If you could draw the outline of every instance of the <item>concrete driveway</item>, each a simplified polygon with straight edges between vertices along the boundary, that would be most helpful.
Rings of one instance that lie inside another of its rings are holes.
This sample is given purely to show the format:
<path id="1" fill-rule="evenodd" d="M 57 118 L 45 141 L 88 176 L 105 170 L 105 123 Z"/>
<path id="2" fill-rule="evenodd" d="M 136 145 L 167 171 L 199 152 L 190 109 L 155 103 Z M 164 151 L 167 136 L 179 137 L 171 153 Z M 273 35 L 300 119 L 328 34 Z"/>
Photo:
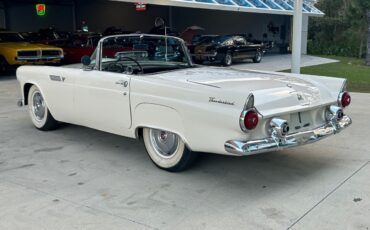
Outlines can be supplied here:
<path id="1" fill-rule="evenodd" d="M 232 68 L 243 70 L 249 70 L 247 69 L 270 71 L 281 71 L 291 69 L 291 58 L 292 58 L 291 54 L 283 54 L 285 55 L 277 54 L 268 54 L 263 57 L 262 63 L 254 63 L 250 60 L 246 60 L 241 62 L 233 63 Z M 338 62 L 338 60 L 308 55 L 301 55 L 301 67 L 313 66 Z"/>
<path id="2" fill-rule="evenodd" d="M 353 93 L 353 104 L 347 112 L 354 119 L 354 124 L 347 130 L 341 134 L 316 144 L 284 151 L 242 158 L 203 154 L 195 167 L 185 172 L 174 174 L 157 169 L 150 161 L 141 142 L 73 125 L 64 125 L 58 130 L 51 132 L 42 132 L 34 129 L 28 117 L 27 108 L 16 108 L 16 100 L 19 96 L 19 89 L 14 77 L 0 79 L 0 229 L 68 229 L 185 229 L 323 229 L 370 229 L 370 127 L 369 123 L 370 111 L 370 95 Z"/>

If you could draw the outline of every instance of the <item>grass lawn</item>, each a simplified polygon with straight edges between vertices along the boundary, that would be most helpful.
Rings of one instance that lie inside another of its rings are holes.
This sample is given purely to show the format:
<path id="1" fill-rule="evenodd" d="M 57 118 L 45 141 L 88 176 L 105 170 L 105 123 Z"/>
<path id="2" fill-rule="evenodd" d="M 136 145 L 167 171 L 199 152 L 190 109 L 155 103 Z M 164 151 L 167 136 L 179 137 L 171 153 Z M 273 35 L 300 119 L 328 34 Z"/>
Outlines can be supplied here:
<path id="1" fill-rule="evenodd" d="M 352 92 L 363 92 L 370 93 L 370 66 L 366 66 L 363 59 L 350 58 L 346 57 L 330 56 L 322 56 L 328 58 L 339 60 L 341 62 L 308 67 L 304 67 L 300 70 L 302 74 L 306 74 L 337 77 L 348 78 L 348 90 Z M 283 72 L 288 72 L 287 70 Z"/>

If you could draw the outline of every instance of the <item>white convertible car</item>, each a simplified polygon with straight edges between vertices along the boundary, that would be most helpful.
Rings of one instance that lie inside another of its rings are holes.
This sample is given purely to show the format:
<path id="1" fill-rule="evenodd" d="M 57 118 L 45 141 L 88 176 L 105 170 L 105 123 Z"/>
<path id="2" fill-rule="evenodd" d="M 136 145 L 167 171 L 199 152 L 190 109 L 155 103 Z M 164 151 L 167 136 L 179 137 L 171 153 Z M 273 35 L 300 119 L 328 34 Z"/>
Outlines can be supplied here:
<path id="1" fill-rule="evenodd" d="M 314 142 L 340 132 L 351 124 L 351 120 L 342 110 L 350 104 L 351 98 L 346 89 L 346 83 L 344 79 L 270 72 L 246 71 L 239 71 L 226 68 L 197 66 L 192 64 L 188 51 L 183 41 L 175 37 L 135 34 L 110 36 L 102 39 L 92 57 L 84 57 L 82 61 L 83 65 L 70 67 L 24 66 L 17 69 L 17 77 L 20 83 L 23 97 L 18 104 L 28 106 L 31 119 L 36 128 L 46 131 L 57 128 L 59 122 L 80 125 L 132 138 L 142 138 L 150 158 L 158 167 L 170 171 L 185 170 L 194 160 L 197 152 L 209 152 L 237 156 L 247 156 L 253 154 L 284 149 Z"/>

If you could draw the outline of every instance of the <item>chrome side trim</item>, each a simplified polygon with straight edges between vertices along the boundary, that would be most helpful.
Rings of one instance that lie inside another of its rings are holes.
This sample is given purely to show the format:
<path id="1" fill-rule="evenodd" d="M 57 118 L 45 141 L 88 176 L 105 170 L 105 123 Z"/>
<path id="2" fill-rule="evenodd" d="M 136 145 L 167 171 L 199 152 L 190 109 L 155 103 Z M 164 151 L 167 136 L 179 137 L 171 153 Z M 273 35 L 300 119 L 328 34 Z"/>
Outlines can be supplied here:
<path id="1" fill-rule="evenodd" d="M 192 54 L 189 56 L 196 57 L 205 57 L 203 58 L 210 57 L 216 57 L 217 55 L 217 53 L 195 53 L 197 54 Z"/>
<path id="2" fill-rule="evenodd" d="M 349 80 L 345 79 L 342 85 L 341 90 L 340 92 L 344 92 L 347 91 L 348 85 L 348 81 Z"/>
<path id="3" fill-rule="evenodd" d="M 221 87 L 209 84 L 197 82 L 195 81 L 187 80 L 187 82 L 195 84 L 207 86 L 215 88 L 221 88 Z"/>
<path id="4" fill-rule="evenodd" d="M 254 108 L 254 95 L 251 93 L 250 93 L 247 98 L 246 102 L 244 106 L 244 110 L 248 110 Z"/>
<path id="5" fill-rule="evenodd" d="M 338 133 L 352 124 L 351 118 L 347 116 L 343 116 L 343 117 L 335 122 L 331 121 L 328 122 L 324 125 L 315 129 L 303 132 L 299 132 L 282 137 L 272 136 L 264 139 L 245 141 L 229 140 L 224 144 L 225 150 L 229 153 L 240 156 L 250 155 L 255 154 L 272 151 L 275 151 L 293 147 L 313 143 L 319 141 L 327 137 Z"/>
<path id="6" fill-rule="evenodd" d="M 54 75 L 49 75 L 50 80 L 55 81 L 62 81 L 62 78 L 60 76 Z"/>

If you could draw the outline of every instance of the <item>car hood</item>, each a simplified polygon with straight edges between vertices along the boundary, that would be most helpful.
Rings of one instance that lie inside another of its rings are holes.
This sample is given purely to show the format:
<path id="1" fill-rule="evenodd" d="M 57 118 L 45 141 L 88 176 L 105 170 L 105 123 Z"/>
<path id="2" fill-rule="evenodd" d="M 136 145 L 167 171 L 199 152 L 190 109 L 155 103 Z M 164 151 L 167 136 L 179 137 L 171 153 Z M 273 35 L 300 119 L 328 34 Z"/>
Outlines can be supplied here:
<path id="1" fill-rule="evenodd" d="M 168 79 L 185 82 L 188 84 L 195 84 L 219 90 L 217 95 L 209 95 L 218 100 L 225 101 L 243 106 L 249 94 L 253 93 L 255 97 L 255 104 L 258 110 L 265 115 L 283 113 L 287 111 L 301 110 L 332 103 L 336 100 L 333 93 L 325 87 L 310 79 L 304 79 L 304 77 L 296 77 L 300 75 L 293 76 L 289 74 L 268 72 L 250 71 L 240 71 L 227 68 L 205 67 L 189 69 L 176 72 L 168 73 L 162 76 Z"/>
<path id="2" fill-rule="evenodd" d="M 24 50 L 37 49 L 61 49 L 54 46 L 47 45 L 41 44 L 37 44 L 25 42 L 8 42 L 4 43 L 0 43 L 0 46 L 3 47 L 11 49 L 15 49 L 16 50 L 20 49 Z"/>

